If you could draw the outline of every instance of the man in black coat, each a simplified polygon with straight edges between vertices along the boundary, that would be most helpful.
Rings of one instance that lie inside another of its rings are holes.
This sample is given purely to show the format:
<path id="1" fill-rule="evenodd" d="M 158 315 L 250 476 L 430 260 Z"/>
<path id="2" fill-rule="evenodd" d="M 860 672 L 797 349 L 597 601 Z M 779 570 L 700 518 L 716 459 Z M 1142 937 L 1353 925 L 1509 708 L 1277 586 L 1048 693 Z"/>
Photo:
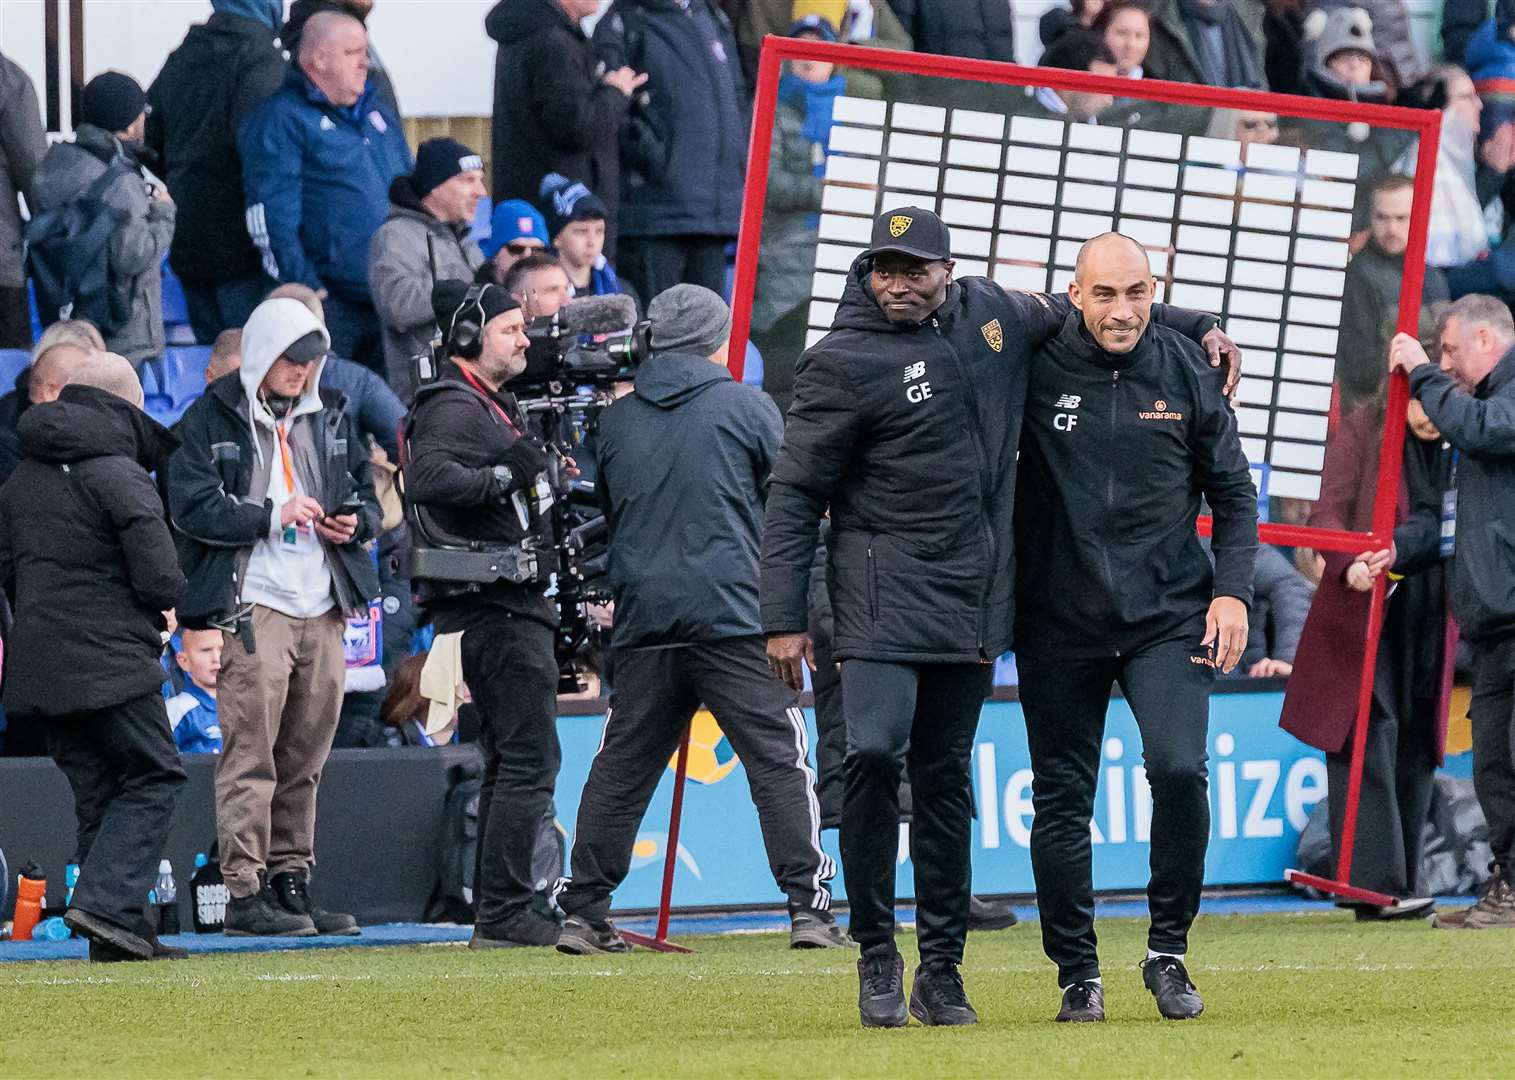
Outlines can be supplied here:
<path id="1" fill-rule="evenodd" d="M 1421 402 L 1429 419 L 1456 451 L 1453 467 L 1454 489 L 1442 503 L 1442 554 L 1455 556 L 1452 561 L 1452 607 L 1462 638 L 1475 646 L 1474 677 L 1469 713 L 1472 729 L 1474 788 L 1488 824 L 1493 860 L 1492 875 L 1479 902 L 1470 909 L 1436 915 L 1435 926 L 1447 928 L 1515 928 L 1515 322 L 1507 305 L 1493 297 L 1476 294 L 1455 301 L 1441 327 L 1441 363 L 1432 365 L 1417 339 L 1401 332 L 1391 341 L 1390 369 L 1407 371 L 1411 393 Z"/>
<path id="2" fill-rule="evenodd" d="M 492 143 L 492 195 L 495 200 L 520 199 L 536 204 L 542 179 L 554 172 L 585 183 L 606 205 L 606 256 L 615 259 L 620 176 L 618 139 L 633 97 L 648 79 L 625 65 L 603 71 L 579 23 L 598 10 L 598 0 L 500 0 L 486 16 L 485 29 L 499 44 L 496 61 Z"/>
<path id="3" fill-rule="evenodd" d="M 296 299 L 276 297 L 257 306 L 242 333 L 242 366 L 212 383 L 176 426 L 183 444 L 171 460 L 168 482 L 170 508 L 189 582 L 179 610 L 180 624 L 190 629 L 219 628 L 227 634 L 217 688 L 223 743 L 216 774 L 217 827 L 222 870 L 230 896 L 224 921 L 227 934 L 296 936 L 359 932 L 353 917 L 311 906 L 309 893 L 319 781 L 338 723 L 345 678 L 343 635 L 347 616 L 366 613 L 380 590 L 372 558 L 364 545 L 378 535 L 381 517 L 370 478 L 369 455 L 344 395 L 319 388 L 330 340 L 317 315 Z"/>
<path id="4" fill-rule="evenodd" d="M 1095 944 L 1090 827 L 1111 687 L 1118 682 L 1139 726 L 1152 798 L 1150 904 L 1152 919 L 1143 976 L 1164 1018 L 1196 1018 L 1204 1007 L 1184 967 L 1188 931 L 1198 910 L 1209 829 L 1206 758 L 1209 693 L 1217 671 L 1229 672 L 1245 653 L 1257 544 L 1257 496 L 1219 373 L 1206 369 L 1202 349 L 1168 327 L 1149 324 L 1155 288 L 1146 251 L 1127 237 L 1111 232 L 1088 241 L 1080 251 L 1069 295 L 1078 309 L 1035 354 L 1025 411 L 1016 512 L 1016 653 L 1034 779 L 1031 848 L 1046 953 L 1058 965 L 1062 1021 L 1103 1021 L 1103 993 Z M 1203 497 L 1211 510 L 1214 569 L 1195 531 Z"/>
<path id="5" fill-rule="evenodd" d="M 282 0 L 213 0 L 214 12 L 206 23 L 191 27 L 183 42 L 169 56 L 148 91 L 149 106 L 145 140 L 178 208 L 169 263 L 183 284 L 190 320 L 198 342 L 209 345 L 222 330 L 241 327 L 273 283 L 267 278 L 244 222 L 245 195 L 235 135 L 242 119 L 283 85 L 286 64 L 276 39 L 283 8 Z"/>
<path id="6" fill-rule="evenodd" d="M 545 574 L 530 573 L 482 584 L 424 578 L 418 565 L 415 579 L 422 602 L 432 612 L 438 636 L 432 651 L 455 649 L 480 719 L 484 767 L 478 808 L 475 927 L 470 948 L 556 945 L 561 927 L 537 890 L 532 860 L 539 824 L 549 806 L 561 757 L 556 725 L 558 670 L 555 653 L 556 610 L 545 596 Z M 452 546 L 512 551 L 514 566 L 550 536 L 545 492 L 551 459 L 529 436 L 527 422 L 504 383 L 525 370 L 527 341 L 521 307 L 499 286 L 443 280 L 434 288 L 433 305 L 448 356 L 437 379 L 420 387 L 406 425 L 403 473 L 414 537 Z"/>
<path id="7" fill-rule="evenodd" d="M 0 586 L 15 608 L 15 623 L 7 645 L 4 705 L 13 716 L 36 718 L 46 725 L 49 753 L 68 779 L 75 798 L 78 830 L 75 860 L 82 869 L 65 922 L 90 942 L 91 960 L 127 960 L 185 953 L 159 945 L 144 923 L 144 907 L 184 776 L 169 729 L 161 688 L 164 613 L 177 605 L 184 585 L 151 471 L 159 467 L 177 440 L 141 410 L 142 390 L 128 362 L 113 354 L 95 354 L 76 370 L 57 400 L 33 406 L 19 423 L 25 459 L 0 491 Z"/>
<path id="8" fill-rule="evenodd" d="M 737 235 L 744 192 L 749 121 L 747 91 L 730 23 L 713 0 L 617 0 L 595 28 L 594 43 L 598 57 L 610 69 L 630 67 L 647 75 L 647 85 L 637 94 L 622 133 L 621 152 L 622 169 L 616 269 L 647 302 L 676 283 L 698 284 L 718 293 L 725 293 L 725 248 Z"/>
<path id="9" fill-rule="evenodd" d="M 853 937 L 862 947 L 859 1003 L 864 1026 L 905 1025 L 903 963 L 892 940 L 900 755 L 906 744 L 914 804 L 912 835 L 921 959 L 910 1008 L 926 1024 L 976 1023 L 959 977 L 970 899 L 970 750 L 982 701 L 990 688 L 993 661 L 1012 644 L 1015 464 L 1032 351 L 1058 330 L 1071 306 L 1065 298 L 1009 292 L 984 277 L 953 282 L 948 229 L 930 210 L 903 206 L 875 219 L 872 247 L 854 263 L 830 334 L 801 357 L 783 448 L 772 474 L 763 541 L 761 611 L 771 664 L 792 688 L 803 686 L 802 663 L 814 666 L 807 626 L 807 588 L 819 519 L 829 506 L 832 525 L 829 559 L 835 654 L 840 661 L 848 732 L 842 847 Z M 1210 316 L 1168 309 L 1161 317 L 1218 349 L 1228 344 Z"/>
<path id="10" fill-rule="evenodd" d="M 620 952 L 629 949 L 608 918 L 612 893 L 629 871 L 637 829 L 671 754 L 701 703 L 709 707 L 745 767 L 775 881 L 788 898 L 792 948 L 823 948 L 850 945 L 829 911 L 834 861 L 821 849 L 819 807 L 798 696 L 767 669 L 758 613 L 758 560 L 764 489 L 784 429 L 776 405 L 760 390 L 735 382 L 725 367 L 732 315 L 720 296 L 697 285 L 678 285 L 656 297 L 649 306 L 653 352 L 636 373 L 635 390 L 606 409 L 597 422 L 598 493 L 609 525 L 609 577 L 615 600 L 613 659 L 615 688 L 601 745 L 583 792 L 572 853 L 572 875 L 558 899 L 567 916 L 558 948 L 566 952 Z"/>

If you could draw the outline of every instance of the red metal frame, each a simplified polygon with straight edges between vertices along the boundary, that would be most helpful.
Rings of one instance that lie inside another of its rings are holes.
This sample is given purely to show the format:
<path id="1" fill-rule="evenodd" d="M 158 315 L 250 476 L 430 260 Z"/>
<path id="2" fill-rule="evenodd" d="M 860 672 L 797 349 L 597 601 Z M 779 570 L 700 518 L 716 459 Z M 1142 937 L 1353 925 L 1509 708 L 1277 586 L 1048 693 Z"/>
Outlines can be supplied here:
<path id="1" fill-rule="evenodd" d="M 777 90 L 782 64 L 791 58 L 829 61 L 841 66 L 971 81 L 1102 93 L 1182 105 L 1272 112 L 1284 116 L 1346 123 L 1354 121 L 1415 132 L 1419 138 L 1415 192 L 1399 300 L 1398 331 L 1416 335 L 1424 274 L 1424 255 L 1441 118 L 1439 111 L 1331 101 L 1305 97 L 1143 79 L 1138 82 L 1110 76 L 769 36 L 762 43 L 734 282 L 731 371 L 742 377 L 765 205 Z M 1386 548 L 1391 544 L 1400 475 L 1408 390 L 1406 377 L 1395 373 L 1389 381 L 1371 532 L 1367 534 L 1265 523 L 1258 528 L 1263 542 L 1353 553 Z M 1352 745 L 1352 756 L 1336 880 L 1323 879 L 1291 870 L 1288 878 L 1359 902 L 1392 905 L 1395 899 L 1349 885 L 1358 813 L 1370 703 L 1385 600 L 1385 581 L 1381 575 L 1374 585 Z M 1201 519 L 1201 531 L 1208 531 L 1208 520 Z"/>
<path id="2" fill-rule="evenodd" d="M 684 794 L 686 784 L 691 728 L 686 726 L 680 742 L 676 762 L 674 791 L 666 843 L 664 873 L 655 935 L 651 937 L 627 931 L 622 931 L 622 937 L 630 943 L 655 951 L 671 953 L 687 953 L 693 950 L 668 940 L 673 881 L 677 863 L 677 855 Z"/>

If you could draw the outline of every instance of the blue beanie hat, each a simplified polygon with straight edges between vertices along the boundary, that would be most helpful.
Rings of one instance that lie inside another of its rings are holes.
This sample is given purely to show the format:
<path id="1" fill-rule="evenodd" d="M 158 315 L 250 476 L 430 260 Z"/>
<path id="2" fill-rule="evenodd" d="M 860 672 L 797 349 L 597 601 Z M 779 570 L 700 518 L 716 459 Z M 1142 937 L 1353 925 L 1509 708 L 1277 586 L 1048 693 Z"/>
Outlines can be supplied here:
<path id="1" fill-rule="evenodd" d="M 492 211 L 490 235 L 480 246 L 487 259 L 492 259 L 499 250 L 509 243 L 522 237 L 538 238 L 545 247 L 549 242 L 545 220 L 540 212 L 526 200 L 512 199 L 499 202 Z"/>

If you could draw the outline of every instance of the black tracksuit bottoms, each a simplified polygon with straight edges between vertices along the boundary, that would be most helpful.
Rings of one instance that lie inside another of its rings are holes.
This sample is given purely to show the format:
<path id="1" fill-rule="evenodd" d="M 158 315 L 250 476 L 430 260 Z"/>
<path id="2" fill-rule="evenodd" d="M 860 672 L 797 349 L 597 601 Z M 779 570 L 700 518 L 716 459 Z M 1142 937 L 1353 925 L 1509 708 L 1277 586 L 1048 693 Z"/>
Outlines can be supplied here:
<path id="1" fill-rule="evenodd" d="M 109 708 L 45 719 L 49 753 L 69 782 L 75 800 L 77 831 L 75 862 L 81 867 L 72 906 L 136 933 L 145 931 L 144 908 L 171 822 L 178 791 L 186 779 L 170 730 L 163 697 L 157 692 Z"/>
<path id="2" fill-rule="evenodd" d="M 840 665 L 847 726 L 846 781 L 841 826 L 842 859 L 851 914 L 849 933 L 865 951 L 894 951 L 894 913 L 902 754 L 914 794 L 910 840 L 915 879 L 918 946 L 923 967 L 962 963 L 971 892 L 971 752 L 982 704 L 992 685 L 993 665 L 976 663 L 897 663 L 849 659 Z"/>
<path id="3" fill-rule="evenodd" d="M 1178 955 L 1186 953 L 1188 932 L 1199 907 L 1210 822 L 1206 766 L 1209 695 L 1215 673 L 1199 643 L 1203 630 L 1148 646 L 1124 656 L 1077 659 L 1018 657 L 1020 699 L 1025 715 L 1033 777 L 1034 816 L 1030 846 L 1045 952 L 1058 967 L 1060 987 L 1099 976 L 1093 902 L 1091 824 L 1111 685 L 1118 683 L 1135 717 L 1142 738 L 1144 767 L 1152 798 L 1148 946 L 1155 952 Z"/>
<path id="4" fill-rule="evenodd" d="M 702 704 L 710 710 L 745 769 L 773 876 L 792 906 L 829 910 L 835 866 L 819 845 L 820 816 L 805 724 L 796 695 L 769 672 L 763 636 L 742 636 L 712 642 L 662 648 L 614 649 L 613 654 L 614 687 L 601 741 L 582 794 L 571 853 L 571 875 L 557 899 L 563 911 L 596 922 L 608 917 L 612 894 L 629 873 L 636 834 L 661 777 L 689 722 Z"/>
<path id="5" fill-rule="evenodd" d="M 1471 724 L 1474 788 L 1488 824 L 1489 840 L 1494 862 L 1508 874 L 1515 872 L 1515 634 L 1476 642 L 1472 695 L 1469 710 Z"/>
<path id="6" fill-rule="evenodd" d="M 558 670 L 554 648 L 554 630 L 544 624 L 500 608 L 483 613 L 464 634 L 461 646 L 462 672 L 480 718 L 480 743 L 484 761 L 477 818 L 476 913 L 478 924 L 499 926 L 525 911 L 537 893 L 533 863 L 541 821 L 550 807 L 561 758 L 557 729 Z"/>

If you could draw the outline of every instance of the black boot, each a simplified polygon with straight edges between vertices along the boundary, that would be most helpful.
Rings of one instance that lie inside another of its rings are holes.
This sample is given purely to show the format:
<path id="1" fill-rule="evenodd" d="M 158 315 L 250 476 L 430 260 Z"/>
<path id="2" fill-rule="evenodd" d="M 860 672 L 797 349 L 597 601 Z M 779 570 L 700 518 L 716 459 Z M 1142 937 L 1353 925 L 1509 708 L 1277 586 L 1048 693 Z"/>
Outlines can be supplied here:
<path id="1" fill-rule="evenodd" d="M 309 875 L 308 871 L 288 871 L 275 874 L 271 880 L 273 891 L 283 909 L 294 914 L 308 916 L 320 935 L 356 936 L 361 933 L 355 918 L 350 914 L 329 912 L 312 904 L 309 894 Z"/>
<path id="2" fill-rule="evenodd" d="M 224 918 L 223 933 L 228 936 L 264 936 L 299 937 L 316 936 L 317 930 L 309 915 L 293 913 L 283 908 L 271 884 L 260 871 L 260 888 L 247 897 L 232 897 L 226 904 Z"/>

